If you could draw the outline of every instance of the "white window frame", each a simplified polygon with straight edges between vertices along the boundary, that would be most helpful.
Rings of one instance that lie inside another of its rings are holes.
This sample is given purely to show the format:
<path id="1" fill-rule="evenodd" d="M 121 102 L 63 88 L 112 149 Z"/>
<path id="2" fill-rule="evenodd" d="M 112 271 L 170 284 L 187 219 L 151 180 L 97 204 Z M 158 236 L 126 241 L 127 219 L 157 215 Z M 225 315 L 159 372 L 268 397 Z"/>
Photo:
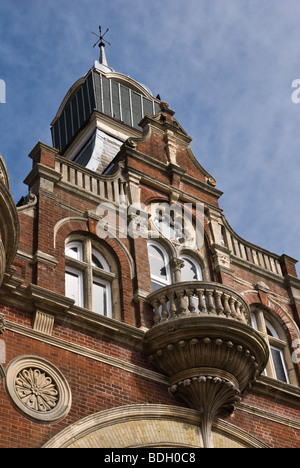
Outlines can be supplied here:
<path id="1" fill-rule="evenodd" d="M 151 278 L 151 282 L 155 283 L 156 284 L 161 285 L 161 287 L 167 286 L 171 284 L 171 272 L 169 262 L 169 256 L 166 250 L 162 247 L 160 243 L 153 241 L 148 241 L 148 254 L 150 269 Z M 166 270 L 166 279 L 163 278 L 155 275 L 151 272 L 151 262 L 149 254 L 149 247 L 153 247 L 161 252 L 164 262 Z"/>
<path id="2" fill-rule="evenodd" d="M 65 255 L 69 258 L 80 261 L 83 261 L 83 245 L 81 241 L 73 241 L 66 244 Z M 75 247 L 78 248 L 79 255 L 78 258 L 73 257 L 75 256 L 69 255 L 67 251 Z"/>
<path id="3" fill-rule="evenodd" d="M 111 296 L 111 283 L 108 281 L 96 276 L 93 276 L 92 285 L 93 288 L 94 284 L 98 284 L 102 286 L 105 286 L 106 294 L 106 314 L 104 313 L 102 314 L 96 310 L 95 304 L 93 302 L 93 310 L 97 313 L 104 316 L 111 318 L 112 318 L 112 301 L 110 300 Z M 93 299 L 94 301 L 94 297 L 93 295 Z"/>
<path id="4" fill-rule="evenodd" d="M 272 354 L 271 349 L 273 349 L 280 352 L 281 361 L 286 380 L 284 383 L 290 384 L 290 378 L 289 374 L 284 350 L 286 349 L 288 345 L 287 342 L 282 340 L 273 324 L 266 318 L 264 312 L 260 309 L 255 310 L 257 311 L 251 312 L 250 325 L 256 330 L 263 335 L 268 344 L 270 353 L 269 357 L 269 361 L 266 368 L 263 373 L 265 375 L 272 378 L 279 380 L 276 372 L 274 360 Z M 270 335 L 267 330 L 268 328 L 272 335 Z"/>
<path id="5" fill-rule="evenodd" d="M 83 271 L 80 270 L 69 266 L 66 266 L 65 272 L 66 274 L 75 275 L 78 277 L 78 301 L 75 300 L 75 305 L 79 306 L 80 307 L 84 307 L 84 291 L 83 282 L 84 284 L 83 275 Z M 67 287 L 67 279 L 66 281 L 66 296 L 71 298 L 73 299 L 72 295 L 68 294 Z"/>
<path id="6" fill-rule="evenodd" d="M 283 349 L 280 348 L 271 344 L 270 345 L 270 352 L 272 349 L 279 352 L 281 361 L 282 368 L 286 379 L 286 383 L 290 383 L 285 359 Z M 277 378 L 279 380 L 277 375 L 276 373 L 276 369 L 274 359 L 271 352 L 273 365 L 274 367 L 274 371 Z"/>
<path id="7" fill-rule="evenodd" d="M 95 248 L 90 238 L 84 238 L 83 239 L 67 242 L 65 249 L 65 253 L 66 265 L 65 269 L 66 275 L 69 274 L 78 276 L 79 291 L 78 292 L 78 304 L 76 300 L 75 305 L 92 310 L 99 315 L 102 315 L 111 318 L 113 317 L 112 298 L 112 289 L 111 282 L 115 279 L 115 274 L 111 273 L 110 267 L 104 256 Z M 100 284 L 106 288 L 106 314 L 100 314 L 96 307 L 94 306 L 93 291 L 93 283 Z M 78 257 L 69 254 L 68 251 L 74 247 L 78 247 Z M 104 268 L 93 265 L 93 256 L 95 256 Z M 67 283 L 67 279 L 66 282 L 66 295 L 68 298 Z"/>
<path id="8" fill-rule="evenodd" d="M 103 266 L 103 268 L 102 270 L 109 272 L 110 272 L 110 268 L 106 260 L 103 255 L 98 252 L 93 246 L 92 251 L 91 262 L 93 267 L 96 268 L 100 268 L 94 265 L 93 264 L 93 260 L 92 258 L 94 255 Z"/>
<path id="9" fill-rule="evenodd" d="M 203 281 L 203 274 L 202 269 L 200 265 L 191 255 L 187 254 L 183 254 L 179 256 L 180 259 L 184 261 L 186 260 L 192 263 L 195 267 L 197 275 L 197 279 L 193 280 L 194 281 Z"/>

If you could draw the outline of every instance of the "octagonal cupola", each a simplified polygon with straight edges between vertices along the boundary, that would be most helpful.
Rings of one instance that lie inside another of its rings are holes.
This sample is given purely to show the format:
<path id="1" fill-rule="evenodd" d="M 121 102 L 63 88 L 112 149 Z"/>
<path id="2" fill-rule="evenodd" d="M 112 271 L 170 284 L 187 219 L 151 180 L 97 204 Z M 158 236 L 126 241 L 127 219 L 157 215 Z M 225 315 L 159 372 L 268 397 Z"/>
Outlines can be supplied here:
<path id="1" fill-rule="evenodd" d="M 120 149 L 121 145 L 130 137 L 137 137 L 141 136 L 142 128 L 138 125 L 146 115 L 154 115 L 158 113 L 160 100 L 154 97 L 149 89 L 144 85 L 121 73 L 117 72 L 109 66 L 106 55 L 103 36 L 99 43 L 100 53 L 99 60 L 95 61 L 94 65 L 85 76 L 79 79 L 73 84 L 64 98 L 51 124 L 52 144 L 67 159 L 72 160 L 92 170 L 102 173 L 108 166 Z"/>

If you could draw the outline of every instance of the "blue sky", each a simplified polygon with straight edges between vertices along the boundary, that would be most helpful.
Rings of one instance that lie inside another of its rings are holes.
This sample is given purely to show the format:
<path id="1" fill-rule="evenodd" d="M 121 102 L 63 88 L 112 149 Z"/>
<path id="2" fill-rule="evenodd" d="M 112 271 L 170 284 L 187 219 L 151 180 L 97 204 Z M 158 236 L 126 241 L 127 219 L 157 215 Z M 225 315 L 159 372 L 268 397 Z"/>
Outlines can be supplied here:
<path id="1" fill-rule="evenodd" d="M 96 0 L 0 0 L 0 78 L 6 82 L 6 104 L 0 104 L 0 151 L 6 162 L 10 174 L 12 191 L 16 202 L 28 192 L 23 182 L 32 165 L 27 155 L 39 140 L 51 145 L 50 124 L 64 96 L 72 84 L 89 70 L 98 56 L 98 48 L 92 49 L 96 38 L 90 33 L 101 24 L 103 28 L 110 28 L 107 38 L 113 46 L 106 48 L 108 62 L 115 70 L 130 76 L 148 86 L 155 95 L 159 93 L 175 112 L 176 118 L 193 139 L 191 146 L 197 159 L 218 181 L 217 187 L 224 192 L 220 204 L 231 226 L 242 238 L 278 254 L 284 253 L 300 260 L 299 232 L 300 228 L 299 200 L 300 196 L 300 104 L 294 104 L 291 99 L 293 80 L 300 78 L 300 30 L 299 26 L 300 0 Z"/>

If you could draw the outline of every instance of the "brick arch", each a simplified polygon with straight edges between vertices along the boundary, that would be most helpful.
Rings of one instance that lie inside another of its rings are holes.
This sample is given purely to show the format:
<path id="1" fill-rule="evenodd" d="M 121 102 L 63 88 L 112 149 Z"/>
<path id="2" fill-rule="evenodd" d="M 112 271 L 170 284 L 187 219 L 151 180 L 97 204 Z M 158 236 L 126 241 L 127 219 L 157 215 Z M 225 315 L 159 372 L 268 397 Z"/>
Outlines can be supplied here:
<path id="1" fill-rule="evenodd" d="M 51 439 L 43 448 L 127 448 L 148 447 L 162 448 L 171 447 L 178 448 L 182 447 L 195 449 L 204 448 L 200 428 L 201 420 L 198 412 L 190 409 L 163 405 L 130 405 L 102 411 L 87 417 L 68 427 Z M 213 427 L 214 448 L 266 448 L 266 445 L 243 430 L 218 418 Z"/>
<path id="2" fill-rule="evenodd" d="M 121 309 L 121 317 L 122 321 L 136 327 L 135 310 L 132 304 L 133 291 L 132 280 L 134 276 L 134 263 L 131 254 L 123 243 L 117 238 L 113 238 L 99 239 L 94 228 L 94 224 L 89 222 L 87 218 L 74 217 L 72 218 L 66 218 L 57 223 L 54 230 L 55 248 L 56 249 L 55 256 L 59 260 L 56 268 L 57 278 L 58 292 L 64 294 L 65 260 L 65 241 L 71 234 L 86 235 L 90 235 L 93 239 L 97 241 L 110 252 L 116 262 L 119 274 Z"/>
<path id="3" fill-rule="evenodd" d="M 82 232 L 89 233 L 87 219 L 80 217 L 69 217 L 61 220 L 55 225 L 54 230 L 54 255 L 58 262 L 55 271 L 55 291 L 63 295 L 65 294 L 65 286 L 64 288 L 65 280 L 65 241 L 68 236 L 73 232 Z"/>
<path id="4" fill-rule="evenodd" d="M 163 202 L 169 203 L 169 197 L 168 195 L 163 193 L 159 193 L 154 189 L 152 189 L 148 187 L 143 187 L 143 188 L 141 196 L 141 203 L 142 203 L 147 206 L 152 203 L 156 203 Z"/>
<path id="5" fill-rule="evenodd" d="M 81 231 L 85 232 L 89 232 L 88 221 L 86 218 L 80 217 L 69 217 L 63 219 L 56 223 L 54 230 L 54 248 L 59 247 L 59 244 L 67 238 L 72 232 Z"/>
<path id="6" fill-rule="evenodd" d="M 250 306 L 255 304 L 259 304 L 261 306 L 262 304 L 259 297 L 258 293 L 256 290 L 252 290 L 250 291 L 246 291 L 241 293 L 242 295 L 249 305 Z"/>
<path id="7" fill-rule="evenodd" d="M 277 320 L 284 331 L 288 339 L 288 342 L 292 343 L 293 339 L 294 340 L 300 337 L 297 325 L 284 309 L 267 295 L 264 301 L 258 291 L 253 290 L 244 292 L 243 295 L 248 304 L 253 307 L 255 306 L 266 311 Z"/>
<path id="8" fill-rule="evenodd" d="M 75 217 L 73 218 L 66 218 L 62 220 L 57 223 L 54 229 L 54 245 L 56 250 L 61 250 L 62 248 L 64 253 L 65 242 L 66 238 L 73 233 L 86 233 L 92 235 L 96 240 L 97 237 L 93 228 L 90 224 L 88 219 L 84 218 Z M 132 279 L 134 275 L 134 265 L 133 260 L 129 252 L 125 246 L 117 239 L 107 237 L 107 239 L 101 239 L 101 242 L 108 245 L 115 254 L 119 261 L 121 265 L 127 265 L 129 272 L 129 277 Z"/>
<path id="9" fill-rule="evenodd" d="M 271 299 L 269 297 L 269 304 L 268 308 L 270 313 L 275 313 L 277 318 L 279 318 L 280 323 L 286 333 L 288 338 L 291 344 L 295 339 L 296 339 L 300 337 L 299 330 L 297 326 L 291 317 L 289 317 L 286 311 L 278 304 Z"/>

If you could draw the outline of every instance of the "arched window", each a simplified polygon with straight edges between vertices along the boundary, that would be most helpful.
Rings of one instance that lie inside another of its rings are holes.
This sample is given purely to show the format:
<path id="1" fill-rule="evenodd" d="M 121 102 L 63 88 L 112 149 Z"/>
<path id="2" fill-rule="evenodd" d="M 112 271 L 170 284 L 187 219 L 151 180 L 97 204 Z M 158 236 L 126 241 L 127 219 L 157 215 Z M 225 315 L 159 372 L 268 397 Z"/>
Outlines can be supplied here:
<path id="1" fill-rule="evenodd" d="M 89 309 L 101 315 L 112 317 L 112 290 L 111 285 L 115 276 L 111 271 L 109 264 L 104 257 L 95 247 L 92 243 L 91 239 L 85 237 L 85 239 L 68 242 L 65 249 L 66 261 L 66 277 L 65 286 L 66 296 L 74 299 L 75 305 Z"/>
<path id="2" fill-rule="evenodd" d="M 184 261 L 184 265 L 182 269 L 181 270 L 181 278 L 182 282 L 189 281 L 202 281 L 203 279 L 202 270 L 199 264 L 194 258 L 189 255 L 184 254 L 178 257 Z"/>
<path id="3" fill-rule="evenodd" d="M 289 354 L 289 350 L 287 340 L 284 332 L 276 321 L 272 319 L 271 315 L 260 309 L 255 309 L 251 314 L 251 326 L 262 334 L 269 345 L 270 355 L 269 361 L 263 374 L 283 382 L 290 383 L 293 378 L 293 368 Z"/>
<path id="4" fill-rule="evenodd" d="M 82 307 L 84 307 L 84 294 L 83 287 L 84 283 L 83 278 L 83 265 L 78 263 L 83 261 L 83 246 L 82 242 L 70 242 L 66 247 L 65 251 L 66 259 L 65 286 L 65 290 L 66 296 L 71 298 L 75 301 L 75 305 Z"/>
<path id="5" fill-rule="evenodd" d="M 154 291 L 158 289 L 167 285 L 171 284 L 171 279 L 169 263 L 169 257 L 165 249 L 158 243 L 149 240 L 148 245 L 148 254 L 150 266 L 152 289 Z"/>

